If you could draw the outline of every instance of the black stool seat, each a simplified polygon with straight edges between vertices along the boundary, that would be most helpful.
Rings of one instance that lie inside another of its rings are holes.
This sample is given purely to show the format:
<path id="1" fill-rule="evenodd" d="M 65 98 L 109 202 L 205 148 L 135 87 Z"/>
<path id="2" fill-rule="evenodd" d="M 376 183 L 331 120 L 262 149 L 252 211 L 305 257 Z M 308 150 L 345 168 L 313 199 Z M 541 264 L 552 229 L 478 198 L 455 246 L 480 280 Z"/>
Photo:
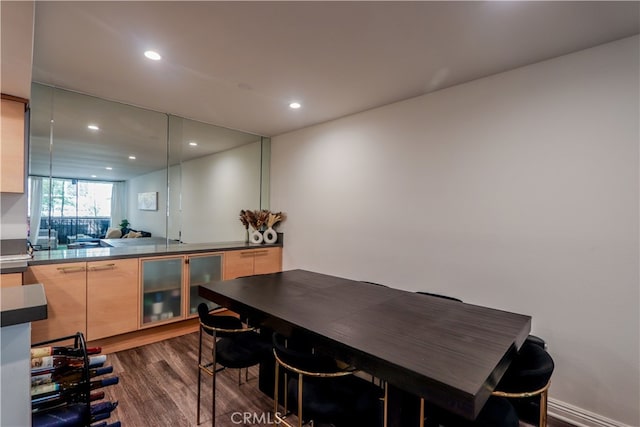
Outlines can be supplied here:
<path id="1" fill-rule="evenodd" d="M 347 426 L 352 427 L 358 425 L 375 426 L 381 424 L 382 403 L 381 398 L 381 390 L 367 381 L 354 376 L 336 378 L 331 381 L 320 381 L 316 378 L 307 378 L 303 384 L 303 405 L 305 419 L 323 423 L 331 423 L 336 426 Z M 288 386 L 290 400 L 297 403 L 298 395 L 298 385 L 296 379 L 290 378 Z"/>
<path id="2" fill-rule="evenodd" d="M 431 405 L 426 408 L 427 412 L 426 427 L 437 427 L 441 426 L 448 427 L 519 427 L 519 418 L 513 405 L 505 398 L 495 396 L 491 396 L 488 400 L 475 421 L 467 420 Z"/>
<path id="3" fill-rule="evenodd" d="M 518 393 L 537 390 L 543 388 L 549 381 L 554 370 L 554 363 L 552 358 L 541 346 L 525 342 L 521 348 L 516 358 L 510 365 L 496 389 L 505 392 Z"/>
<path id="4" fill-rule="evenodd" d="M 550 380 L 554 370 L 554 361 L 545 348 L 544 340 L 536 337 L 530 336 L 522 346 L 516 358 L 509 367 L 493 393 L 494 395 L 512 399 L 513 404 L 519 416 L 523 420 L 541 427 L 546 427 L 547 421 L 547 397 Z"/>
<path id="5" fill-rule="evenodd" d="M 269 357 L 271 353 L 271 345 L 269 341 L 264 339 L 255 332 L 243 332 L 234 337 L 229 337 L 221 338 L 216 345 L 216 359 L 217 363 L 228 368 L 239 369 L 254 366 Z"/>
<path id="6" fill-rule="evenodd" d="M 276 418 L 282 425 L 291 426 L 286 420 L 279 415 L 279 400 L 278 396 L 279 372 L 281 366 L 286 373 L 292 374 L 287 381 L 285 391 L 289 400 L 296 402 L 299 425 L 310 420 L 323 423 L 330 423 L 337 427 L 372 426 L 380 425 L 381 390 L 369 382 L 353 376 L 353 368 L 341 369 L 333 358 L 320 354 L 293 349 L 285 345 L 285 338 L 274 332 L 273 337 L 273 351 L 276 358 L 276 377 L 274 407 Z M 287 410 L 285 403 L 285 415 Z"/>

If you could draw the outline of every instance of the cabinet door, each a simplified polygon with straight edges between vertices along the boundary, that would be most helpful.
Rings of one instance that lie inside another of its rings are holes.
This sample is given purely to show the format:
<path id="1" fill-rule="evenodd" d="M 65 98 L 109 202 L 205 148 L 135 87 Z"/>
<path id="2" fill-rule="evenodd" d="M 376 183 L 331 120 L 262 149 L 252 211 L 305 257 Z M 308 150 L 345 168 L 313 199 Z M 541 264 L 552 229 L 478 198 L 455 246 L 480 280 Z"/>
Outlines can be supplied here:
<path id="1" fill-rule="evenodd" d="M 53 339 L 81 332 L 86 335 L 86 262 L 70 263 L 35 266 L 29 267 L 24 274 L 24 284 L 42 283 L 47 301 L 47 309 L 48 315 L 47 319 L 37 321 L 32 323 L 32 343 Z"/>
<path id="2" fill-rule="evenodd" d="M 265 274 L 279 272 L 282 270 L 282 248 L 277 247 L 255 250 L 254 257 L 254 274 Z"/>
<path id="3" fill-rule="evenodd" d="M 224 280 L 229 280 L 244 276 L 253 275 L 254 273 L 254 250 L 241 250 L 237 251 L 231 251 L 225 252 L 224 261 L 225 265 L 224 272 Z"/>
<path id="4" fill-rule="evenodd" d="M 199 285 L 208 283 L 212 281 L 222 280 L 222 264 L 223 254 L 207 254 L 205 255 L 196 255 L 188 257 L 188 269 L 189 291 L 187 295 L 187 315 L 197 315 L 197 308 L 200 303 L 207 303 L 210 310 L 218 305 L 197 295 Z"/>
<path id="5" fill-rule="evenodd" d="M 23 281 L 22 277 L 22 273 L 10 273 L 6 274 L 0 274 L 0 288 L 8 287 L 21 286 Z"/>
<path id="6" fill-rule="evenodd" d="M 138 259 L 123 259 L 119 260 L 96 261 L 87 263 L 87 340 L 94 340 L 137 330 L 138 306 Z"/>
<path id="7" fill-rule="evenodd" d="M 25 158 L 25 140 L 24 129 L 25 107 L 24 103 L 6 99 L 1 99 L 1 106 L 0 163 L 0 192 L 23 193 L 24 189 L 25 176 L 24 172 Z"/>
<path id="8" fill-rule="evenodd" d="M 183 295 L 182 291 L 183 277 L 183 256 L 177 257 L 149 258 L 140 260 L 142 287 L 142 307 L 140 321 L 141 326 L 153 325 L 162 322 L 174 321 L 184 317 L 183 312 Z"/>

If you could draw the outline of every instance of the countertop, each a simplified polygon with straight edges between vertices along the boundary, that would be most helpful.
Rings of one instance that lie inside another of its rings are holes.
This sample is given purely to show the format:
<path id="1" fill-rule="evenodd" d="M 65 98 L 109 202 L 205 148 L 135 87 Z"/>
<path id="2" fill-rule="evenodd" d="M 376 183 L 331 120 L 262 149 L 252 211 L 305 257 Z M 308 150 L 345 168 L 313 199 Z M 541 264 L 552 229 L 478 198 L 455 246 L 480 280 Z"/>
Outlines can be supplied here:
<path id="1" fill-rule="evenodd" d="M 0 288 L 0 309 L 1 313 L 0 320 L 0 326 L 4 327 L 24 323 L 45 319 L 47 318 L 47 302 L 42 283 L 28 285 Z"/>
<path id="2" fill-rule="evenodd" d="M 179 243 L 163 244 L 151 244 L 129 245 L 121 247 L 106 247 L 75 249 L 68 249 L 45 251 L 35 251 L 32 259 L 28 261 L 28 265 L 38 265 L 73 262 L 106 260 L 116 258 L 134 258 L 192 253 L 199 253 L 249 249 L 257 249 L 273 247 L 281 247 L 283 243 L 269 244 L 253 244 L 241 242 L 224 242 L 220 243 L 180 244 Z"/>

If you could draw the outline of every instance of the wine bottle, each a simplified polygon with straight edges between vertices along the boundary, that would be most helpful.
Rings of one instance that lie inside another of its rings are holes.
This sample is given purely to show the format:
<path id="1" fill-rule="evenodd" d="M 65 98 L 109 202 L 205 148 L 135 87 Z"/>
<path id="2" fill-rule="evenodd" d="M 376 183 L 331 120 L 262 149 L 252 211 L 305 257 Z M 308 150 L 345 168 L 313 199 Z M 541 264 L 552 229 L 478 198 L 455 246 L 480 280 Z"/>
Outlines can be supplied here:
<path id="1" fill-rule="evenodd" d="M 84 367 L 84 357 L 78 357 L 58 355 L 51 356 L 31 358 L 31 366 L 32 370 L 37 372 L 53 368 L 68 367 Z M 89 356 L 89 367 L 96 367 L 106 363 L 106 355 Z"/>
<path id="2" fill-rule="evenodd" d="M 31 387 L 31 393 L 32 399 L 52 395 L 59 393 L 62 395 L 69 395 L 85 392 L 87 384 L 81 380 L 76 382 L 43 384 Z M 119 383 L 119 377 L 111 377 L 109 378 L 101 379 L 90 381 L 88 385 L 89 390 L 93 390 L 99 388 Z"/>
<path id="3" fill-rule="evenodd" d="M 39 347 L 31 349 L 31 358 L 36 358 L 57 355 L 73 356 L 80 357 L 84 356 L 86 350 L 87 355 L 97 354 L 101 353 L 102 349 L 101 347 L 89 347 L 84 350 L 80 348 L 69 347 L 59 346 L 49 346 L 45 347 Z"/>
<path id="4" fill-rule="evenodd" d="M 120 421 L 116 421 L 108 424 L 107 421 L 103 421 L 96 424 L 91 424 L 90 427 L 121 427 L 121 423 Z"/>
<path id="5" fill-rule="evenodd" d="M 32 417 L 32 427 L 60 427 L 83 426 L 85 423 L 88 417 L 86 404 L 74 404 L 59 408 L 54 409 L 42 413 L 34 414 Z"/>
<path id="6" fill-rule="evenodd" d="M 31 380 L 31 387 L 38 385 L 52 383 L 50 382 L 63 383 L 78 382 L 82 381 L 84 374 L 84 368 L 77 368 L 69 370 L 60 369 L 38 375 L 32 375 Z M 108 366 L 106 367 L 89 369 L 88 373 L 90 378 L 111 373 L 113 372 L 113 366 Z"/>
<path id="7" fill-rule="evenodd" d="M 78 395 L 74 400 L 72 396 L 63 396 L 60 394 L 57 395 L 41 397 L 32 400 L 32 413 L 38 413 L 52 409 L 66 406 L 70 404 L 78 403 L 74 401 L 81 401 L 86 402 L 86 399 L 82 395 Z M 95 401 L 104 399 L 105 395 L 105 391 L 92 391 L 89 397 L 89 401 Z"/>
<path id="8" fill-rule="evenodd" d="M 95 416 L 105 414 L 109 415 L 118 405 L 118 401 L 111 402 L 107 401 L 105 402 L 101 402 L 90 406 L 90 411 L 92 418 Z"/>
<path id="9" fill-rule="evenodd" d="M 32 425 L 42 427 L 74 426 L 85 425 L 86 415 L 86 405 L 82 404 L 75 404 L 60 408 L 57 408 L 47 412 L 32 415 Z M 111 412 L 118 406 L 118 401 L 114 402 L 103 402 L 96 404 L 90 406 L 90 422 L 100 421 L 110 417 Z"/>

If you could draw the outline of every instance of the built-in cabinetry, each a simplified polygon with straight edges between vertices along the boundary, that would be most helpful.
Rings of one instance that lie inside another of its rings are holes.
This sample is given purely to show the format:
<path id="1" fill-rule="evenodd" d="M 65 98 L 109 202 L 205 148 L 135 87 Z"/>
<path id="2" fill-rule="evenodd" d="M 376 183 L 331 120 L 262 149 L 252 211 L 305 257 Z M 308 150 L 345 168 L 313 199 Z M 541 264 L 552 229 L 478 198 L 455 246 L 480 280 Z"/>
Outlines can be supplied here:
<path id="1" fill-rule="evenodd" d="M 222 279 L 222 260 L 224 256 L 221 252 L 204 254 L 146 258 L 140 260 L 141 270 L 141 316 L 140 323 L 141 327 L 174 321 L 197 315 L 197 307 L 200 302 L 208 302 L 198 296 L 198 286 L 209 281 Z"/>
<path id="2" fill-rule="evenodd" d="M 282 247 L 263 248 L 131 258 L 35 265 L 30 266 L 24 274 L 24 284 L 43 283 L 48 304 L 48 319 L 32 323 L 32 342 L 38 342 L 82 332 L 89 341 L 101 340 L 137 331 L 149 330 L 162 325 L 169 327 L 179 321 L 197 317 L 197 305 L 204 301 L 212 308 L 216 305 L 198 296 L 199 285 L 213 281 L 255 274 L 262 274 L 281 271 Z"/>
<path id="3" fill-rule="evenodd" d="M 87 340 L 94 340 L 137 330 L 138 287 L 136 286 L 138 278 L 138 258 L 87 262 L 87 332 L 86 336 Z"/>
<path id="4" fill-rule="evenodd" d="M 30 266 L 25 274 L 25 283 L 43 283 L 48 304 L 48 318 L 42 321 L 34 322 L 32 326 L 32 341 L 39 342 L 81 332 L 90 340 L 126 333 L 137 329 L 138 259 L 120 259 L 113 260 Z"/>
<path id="5" fill-rule="evenodd" d="M 141 276 L 141 298 L 140 327 L 149 326 L 163 322 L 172 321 L 183 318 L 183 256 L 174 256 L 172 257 L 146 258 L 140 260 Z"/>
<path id="6" fill-rule="evenodd" d="M 225 254 L 224 280 L 229 280 L 235 278 L 257 274 L 267 274 L 281 271 L 282 267 L 282 247 L 265 248 L 230 251 Z"/>
<path id="7" fill-rule="evenodd" d="M 57 337 L 71 335 L 77 332 L 86 333 L 86 262 L 30 266 L 24 274 L 24 284 L 43 283 L 47 304 L 47 319 L 38 321 L 32 323 L 32 343 L 50 340 Z"/>
<path id="8" fill-rule="evenodd" d="M 18 286 L 22 285 L 22 273 L 9 273 L 5 274 L 0 274 L 0 288 Z"/>
<path id="9" fill-rule="evenodd" d="M 0 192 L 19 193 L 24 193 L 25 173 L 25 108 L 26 100 L 9 96 L 3 94 L 1 100 L 0 117 L 1 123 L 0 130 Z"/>
<path id="10" fill-rule="evenodd" d="M 188 257 L 188 268 L 187 272 L 188 284 L 188 289 L 187 310 L 188 316 L 197 316 L 197 306 L 203 302 L 207 304 L 211 310 L 216 304 L 199 296 L 198 293 L 198 287 L 203 284 L 213 281 L 223 280 L 223 260 L 226 256 L 219 253 L 211 254 L 204 254 L 192 255 Z"/>

